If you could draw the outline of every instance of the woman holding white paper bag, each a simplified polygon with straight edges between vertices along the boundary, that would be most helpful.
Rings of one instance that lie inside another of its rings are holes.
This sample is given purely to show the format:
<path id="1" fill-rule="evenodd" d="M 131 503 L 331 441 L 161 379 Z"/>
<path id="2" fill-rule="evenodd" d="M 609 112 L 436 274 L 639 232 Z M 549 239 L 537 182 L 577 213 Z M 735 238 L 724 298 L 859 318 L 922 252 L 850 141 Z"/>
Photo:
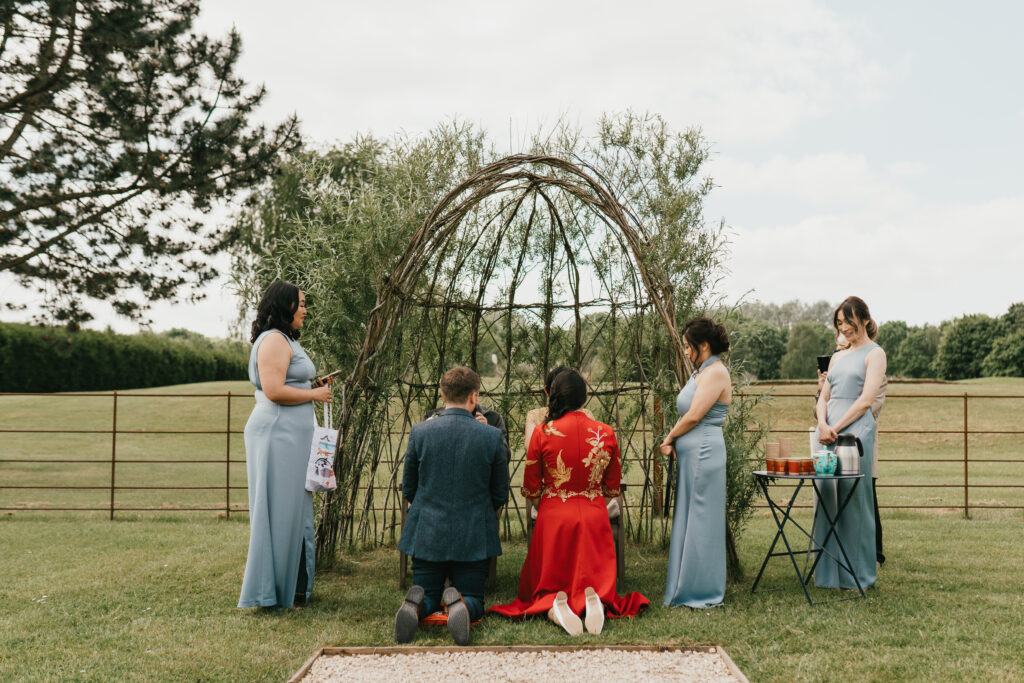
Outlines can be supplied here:
<path id="1" fill-rule="evenodd" d="M 305 488 L 305 477 L 315 421 L 312 401 L 331 402 L 330 381 L 314 387 L 315 366 L 297 341 L 306 313 L 304 293 L 294 284 L 275 280 L 261 298 L 252 328 L 249 378 L 256 388 L 256 403 L 244 430 L 250 522 L 250 543 L 238 607 L 292 607 L 297 599 L 304 603 L 311 597 L 315 564 L 315 549 L 312 496 Z"/>

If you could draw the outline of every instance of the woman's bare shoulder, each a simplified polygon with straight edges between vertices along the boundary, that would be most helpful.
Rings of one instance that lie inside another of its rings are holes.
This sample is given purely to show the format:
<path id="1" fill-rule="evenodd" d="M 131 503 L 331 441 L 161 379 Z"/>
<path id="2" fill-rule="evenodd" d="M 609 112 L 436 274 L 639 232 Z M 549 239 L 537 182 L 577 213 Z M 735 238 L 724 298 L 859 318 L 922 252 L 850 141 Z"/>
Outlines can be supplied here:
<path id="1" fill-rule="evenodd" d="M 887 364 L 887 357 L 884 350 L 880 345 L 877 345 L 867 353 L 865 360 L 866 366 L 871 367 L 881 366 L 881 367 L 886 368 Z M 885 368 L 881 371 L 885 372 Z"/>
<path id="2" fill-rule="evenodd" d="M 718 362 L 709 366 L 706 371 L 709 376 L 715 378 L 716 380 L 729 382 L 730 378 L 730 373 L 724 362 Z"/>
<path id="3" fill-rule="evenodd" d="M 260 343 L 258 354 L 261 355 L 268 353 L 276 355 L 283 354 L 290 356 L 292 352 L 290 343 L 283 333 L 274 332 L 265 336 Z"/>

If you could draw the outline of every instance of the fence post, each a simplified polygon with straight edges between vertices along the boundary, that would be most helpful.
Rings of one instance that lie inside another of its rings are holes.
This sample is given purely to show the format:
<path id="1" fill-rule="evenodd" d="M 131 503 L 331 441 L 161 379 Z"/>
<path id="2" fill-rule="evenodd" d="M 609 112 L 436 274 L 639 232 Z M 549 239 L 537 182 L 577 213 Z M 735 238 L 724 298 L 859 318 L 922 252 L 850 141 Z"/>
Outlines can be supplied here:
<path id="1" fill-rule="evenodd" d="M 225 484 L 226 506 L 225 512 L 227 519 L 230 519 L 230 453 L 231 431 L 231 391 L 229 390 L 227 394 L 226 441 L 226 477 Z"/>
<path id="2" fill-rule="evenodd" d="M 968 439 L 968 395 L 965 391 L 963 395 L 963 457 L 964 479 L 964 517 L 969 519 L 969 484 L 968 461 L 969 454 Z"/>
<path id="3" fill-rule="evenodd" d="M 109 517 L 112 522 L 114 518 L 115 490 L 116 470 L 116 446 L 117 424 L 117 390 L 113 391 L 113 410 L 111 440 L 111 464 L 110 487 L 110 502 Z"/>

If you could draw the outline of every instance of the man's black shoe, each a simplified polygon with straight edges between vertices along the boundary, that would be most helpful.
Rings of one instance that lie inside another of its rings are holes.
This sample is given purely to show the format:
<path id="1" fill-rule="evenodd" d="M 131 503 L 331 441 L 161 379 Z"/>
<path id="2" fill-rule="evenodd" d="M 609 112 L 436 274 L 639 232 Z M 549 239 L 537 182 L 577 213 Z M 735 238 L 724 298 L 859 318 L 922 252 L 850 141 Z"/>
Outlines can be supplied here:
<path id="1" fill-rule="evenodd" d="M 404 601 L 397 612 L 395 618 L 395 641 L 401 644 L 410 642 L 415 635 L 419 622 L 419 614 L 424 598 L 424 591 L 422 587 L 413 585 L 406 594 Z"/>
<path id="2" fill-rule="evenodd" d="M 461 646 L 468 645 L 470 640 L 470 619 L 468 608 L 458 590 L 452 586 L 444 589 L 443 598 L 448 610 L 448 628 L 456 644 Z"/>

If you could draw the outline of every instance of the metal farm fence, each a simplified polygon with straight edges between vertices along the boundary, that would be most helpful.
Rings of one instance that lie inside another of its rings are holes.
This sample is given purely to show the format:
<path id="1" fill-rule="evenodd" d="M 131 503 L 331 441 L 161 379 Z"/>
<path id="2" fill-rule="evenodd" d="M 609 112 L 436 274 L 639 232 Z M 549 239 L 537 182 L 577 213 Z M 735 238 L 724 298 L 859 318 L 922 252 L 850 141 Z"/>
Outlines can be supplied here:
<path id="1" fill-rule="evenodd" d="M 109 483 L 105 485 L 55 484 L 11 484 L 5 481 L 0 468 L 0 491 L 15 489 L 79 491 L 84 490 L 109 490 L 109 504 L 102 506 L 0 506 L 0 510 L 15 511 L 108 511 L 112 521 L 116 511 L 219 511 L 230 517 L 231 512 L 247 512 L 247 507 L 231 506 L 231 490 L 247 490 L 247 486 L 231 485 L 231 464 L 245 464 L 245 460 L 231 459 L 232 435 L 241 434 L 243 430 L 231 429 L 232 400 L 242 399 L 252 402 L 252 394 L 177 394 L 131 393 L 114 391 L 110 392 L 37 393 L 0 392 L 0 396 L 45 397 L 49 399 L 68 399 L 88 397 L 107 397 L 111 398 L 110 427 L 89 429 L 61 428 L 0 428 L 0 433 L 43 434 L 81 434 L 110 435 L 109 458 L 73 458 L 25 457 L 8 457 L 7 447 L 0 447 L 0 466 L 6 463 L 59 464 L 110 464 Z M 139 398 L 201 398 L 205 399 L 224 398 L 224 429 L 127 429 L 118 427 L 119 401 Z M 122 435 L 224 435 L 225 448 L 223 457 L 179 459 L 139 458 L 117 458 L 118 438 Z M 126 485 L 117 483 L 118 466 L 165 464 L 193 466 L 197 464 L 223 464 L 225 468 L 224 485 Z M 179 491 L 202 490 L 224 490 L 224 506 L 147 506 L 123 507 L 116 504 L 117 491 L 144 491 L 169 490 Z"/>
<path id="2" fill-rule="evenodd" d="M 7 427 L 0 412 L 0 434 L 90 434 L 109 438 L 109 458 L 28 457 L 23 453 L 12 453 L 7 445 L 0 446 L 0 494 L 12 490 L 38 490 L 61 491 L 97 490 L 110 492 L 103 505 L 0 505 L 0 511 L 106 511 L 112 520 L 116 512 L 140 512 L 217 511 L 229 517 L 232 512 L 248 512 L 245 505 L 232 503 L 232 492 L 246 491 L 248 486 L 232 483 L 231 465 L 245 465 L 245 459 L 231 458 L 232 440 L 243 431 L 232 427 L 232 401 L 241 400 L 252 403 L 252 394 L 173 394 L 112 392 L 41 393 L 0 392 L 0 397 L 45 397 L 49 400 L 105 397 L 110 399 L 109 428 Z M 897 509 L 938 508 L 961 510 L 966 517 L 972 509 L 1024 509 L 1022 504 L 972 502 L 972 490 L 999 489 L 1024 489 L 1024 476 L 1014 476 L 998 483 L 971 482 L 970 464 L 1024 464 L 1024 457 L 995 457 L 988 449 L 976 447 L 972 456 L 971 439 L 977 436 L 1024 436 L 1024 429 L 979 429 L 971 425 L 969 408 L 972 401 L 1024 400 L 1024 395 L 970 394 L 893 394 L 887 396 L 887 411 L 892 412 L 891 404 L 904 400 L 956 401 L 963 407 L 957 426 L 940 429 L 914 429 L 886 428 L 886 414 L 881 417 L 880 435 L 952 436 L 962 442 L 958 457 L 882 457 L 879 462 L 942 463 L 962 463 L 962 476 L 955 482 L 887 482 L 885 473 L 877 486 L 895 489 L 957 489 L 962 491 L 962 502 L 934 504 L 905 503 L 879 506 Z M 155 399 L 222 399 L 223 429 L 159 429 L 118 427 L 119 405 L 138 398 Z M 224 449 L 221 455 L 209 449 L 209 456 L 180 459 L 118 457 L 119 436 L 144 435 L 155 438 L 172 435 L 223 435 Z M 199 485 L 167 484 L 118 484 L 119 467 L 159 464 L 187 467 L 199 465 L 224 465 L 223 483 Z M 57 465 L 78 464 L 109 465 L 109 478 L 101 484 L 12 483 L 3 470 L 7 464 Z M 119 491 L 168 491 L 223 491 L 223 504 L 156 506 L 118 504 Z M 661 512 L 665 473 L 656 470 L 644 484 L 656 492 L 647 499 Z M 808 429 L 784 426 L 772 429 L 771 435 L 806 435 Z M 772 393 L 774 399 L 802 399 L 809 402 L 812 396 L 806 393 Z M 369 487 L 385 491 L 395 484 L 381 483 Z M 883 441 L 883 453 L 893 450 Z M 638 485 L 631 481 L 630 489 Z"/>

